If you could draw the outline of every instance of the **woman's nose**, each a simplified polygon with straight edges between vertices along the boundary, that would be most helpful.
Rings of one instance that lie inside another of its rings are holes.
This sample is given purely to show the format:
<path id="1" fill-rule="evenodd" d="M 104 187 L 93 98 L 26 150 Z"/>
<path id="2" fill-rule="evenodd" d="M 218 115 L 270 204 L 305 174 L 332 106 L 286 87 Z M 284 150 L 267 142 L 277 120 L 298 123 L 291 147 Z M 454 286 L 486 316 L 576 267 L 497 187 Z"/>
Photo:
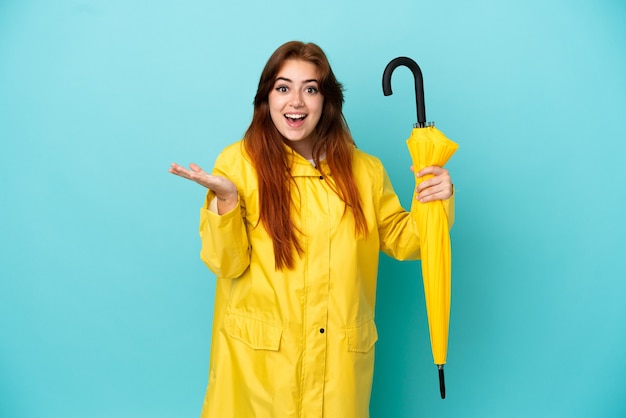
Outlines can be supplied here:
<path id="1" fill-rule="evenodd" d="M 301 93 L 294 93 L 291 102 L 292 107 L 297 108 L 302 107 L 304 103 L 303 102 L 302 96 Z"/>

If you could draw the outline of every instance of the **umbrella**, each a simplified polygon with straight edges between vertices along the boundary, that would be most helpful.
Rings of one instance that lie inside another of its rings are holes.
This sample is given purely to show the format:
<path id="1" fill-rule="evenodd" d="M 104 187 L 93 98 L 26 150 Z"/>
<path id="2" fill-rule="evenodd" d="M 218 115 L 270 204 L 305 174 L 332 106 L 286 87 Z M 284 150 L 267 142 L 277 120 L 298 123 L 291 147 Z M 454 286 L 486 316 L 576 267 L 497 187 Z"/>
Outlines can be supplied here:
<path id="1" fill-rule="evenodd" d="M 425 203 L 415 202 L 413 213 L 420 232 L 423 282 L 433 358 L 438 368 L 441 398 L 445 399 L 445 382 L 443 368 L 446 362 L 450 311 L 451 279 L 451 251 L 448 220 L 441 200 Z M 383 79 L 383 91 L 386 96 L 391 95 L 391 75 L 398 66 L 407 66 L 414 74 L 418 123 L 415 124 L 407 143 L 414 167 L 415 173 L 427 166 L 443 166 L 458 148 L 458 144 L 450 140 L 431 123 L 426 124 L 422 73 L 419 67 L 411 58 L 399 57 L 390 62 L 384 70 Z M 416 177 L 416 183 L 426 180 L 427 177 L 420 178 Z"/>

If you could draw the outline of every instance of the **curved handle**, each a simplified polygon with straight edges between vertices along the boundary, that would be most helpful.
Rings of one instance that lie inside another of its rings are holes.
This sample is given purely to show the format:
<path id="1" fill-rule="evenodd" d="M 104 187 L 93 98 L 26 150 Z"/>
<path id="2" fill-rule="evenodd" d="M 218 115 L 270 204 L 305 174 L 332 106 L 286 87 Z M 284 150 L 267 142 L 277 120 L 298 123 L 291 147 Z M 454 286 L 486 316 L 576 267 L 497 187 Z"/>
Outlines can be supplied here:
<path id="1" fill-rule="evenodd" d="M 386 97 L 393 93 L 391 87 L 391 77 L 394 70 L 399 66 L 406 66 L 412 71 L 415 81 L 415 89 L 416 101 L 417 117 L 418 123 L 420 127 L 424 127 L 426 121 L 424 96 L 423 79 L 421 70 L 417 63 L 408 57 L 398 57 L 389 62 L 384 70 L 382 84 L 383 82 L 383 92 Z"/>

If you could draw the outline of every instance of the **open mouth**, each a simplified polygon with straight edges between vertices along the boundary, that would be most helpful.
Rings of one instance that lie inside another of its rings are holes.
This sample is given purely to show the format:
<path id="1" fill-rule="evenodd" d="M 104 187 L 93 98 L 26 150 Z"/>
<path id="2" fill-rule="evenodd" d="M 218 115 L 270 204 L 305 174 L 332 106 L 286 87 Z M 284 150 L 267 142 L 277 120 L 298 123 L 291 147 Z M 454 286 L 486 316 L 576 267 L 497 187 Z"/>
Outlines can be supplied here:
<path id="1" fill-rule="evenodd" d="M 286 114 L 284 115 L 290 125 L 298 125 L 302 123 L 307 116 L 306 114 Z"/>

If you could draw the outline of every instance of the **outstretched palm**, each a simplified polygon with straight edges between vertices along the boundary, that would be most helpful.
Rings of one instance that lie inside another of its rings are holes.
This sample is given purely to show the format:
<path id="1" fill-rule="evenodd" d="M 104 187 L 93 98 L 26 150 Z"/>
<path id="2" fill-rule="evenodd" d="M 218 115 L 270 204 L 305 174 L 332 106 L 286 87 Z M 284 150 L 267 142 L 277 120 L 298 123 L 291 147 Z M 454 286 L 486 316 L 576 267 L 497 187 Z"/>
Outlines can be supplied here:
<path id="1" fill-rule="evenodd" d="M 169 172 L 180 177 L 193 181 L 204 187 L 213 191 L 220 202 L 220 209 L 225 209 L 234 207 L 237 203 L 238 195 L 237 189 L 234 183 L 225 177 L 212 175 L 205 172 L 201 167 L 194 163 L 190 164 L 188 169 L 172 162 Z"/>

